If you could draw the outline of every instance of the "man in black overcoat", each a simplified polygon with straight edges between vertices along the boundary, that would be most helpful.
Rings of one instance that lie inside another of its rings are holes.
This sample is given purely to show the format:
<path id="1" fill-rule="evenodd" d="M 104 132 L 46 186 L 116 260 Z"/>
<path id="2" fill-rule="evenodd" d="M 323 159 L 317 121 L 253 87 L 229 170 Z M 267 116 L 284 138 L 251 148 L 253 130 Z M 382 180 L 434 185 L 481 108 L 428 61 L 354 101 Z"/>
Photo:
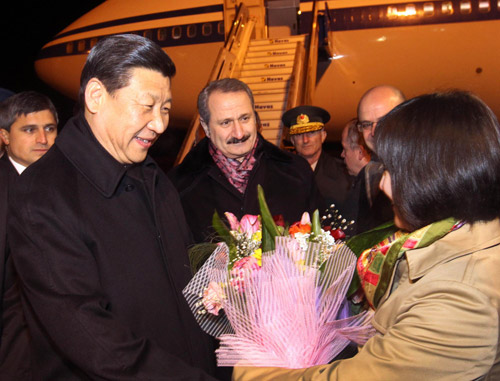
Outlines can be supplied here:
<path id="1" fill-rule="evenodd" d="M 186 216 L 196 242 L 211 240 L 212 228 L 212 216 L 216 210 L 221 217 L 226 212 L 231 212 L 239 219 L 246 214 L 259 215 L 259 207 L 257 195 L 257 184 L 263 187 L 270 212 L 274 215 L 282 215 L 289 224 L 299 221 L 303 212 L 312 212 L 323 204 L 313 180 L 313 173 L 305 160 L 298 156 L 282 150 L 264 139 L 258 132 L 259 124 L 252 93 L 246 84 L 232 77 L 210 82 L 201 92 L 198 98 L 198 107 L 201 122 L 207 137 L 202 140 L 190 151 L 181 164 L 171 170 L 169 176 L 179 192 Z"/>
<path id="2" fill-rule="evenodd" d="M 155 163 L 146 153 L 167 126 L 171 104 L 170 78 L 176 73 L 174 64 L 161 48 L 150 40 L 136 35 L 116 35 L 100 40 L 89 54 L 81 77 L 80 100 L 82 110 L 66 124 L 51 150 L 20 176 L 12 200 L 12 213 L 8 232 L 14 260 L 21 282 L 24 308 L 33 343 L 34 378 L 48 380 L 165 380 L 169 379 L 208 380 L 214 364 L 208 338 L 202 333 L 181 293 L 190 278 L 186 248 L 189 243 L 189 233 L 177 192 Z"/>
<path id="3" fill-rule="evenodd" d="M 11 96 L 0 104 L 0 139 L 6 144 L 6 154 L 0 158 L 0 263 L 1 305 L 0 314 L 1 318 L 0 329 L 1 334 L 0 343 L 0 380 L 32 380 L 31 370 L 30 338 L 21 304 L 19 281 L 13 263 L 7 236 L 8 196 L 13 190 L 19 176 L 27 167 L 35 162 L 46 153 L 53 144 L 57 135 L 57 124 L 58 118 L 56 110 L 50 99 L 43 94 L 33 91 L 24 91 Z"/>

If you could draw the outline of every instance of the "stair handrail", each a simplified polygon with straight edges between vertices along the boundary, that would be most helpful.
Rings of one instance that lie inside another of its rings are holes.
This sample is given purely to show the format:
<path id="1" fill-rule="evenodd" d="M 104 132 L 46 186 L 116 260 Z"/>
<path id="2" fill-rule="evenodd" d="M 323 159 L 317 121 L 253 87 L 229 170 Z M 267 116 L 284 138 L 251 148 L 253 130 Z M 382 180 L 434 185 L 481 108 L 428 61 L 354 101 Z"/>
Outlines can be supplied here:
<path id="1" fill-rule="evenodd" d="M 249 42 L 253 27 L 255 23 L 250 17 L 248 9 L 243 2 L 239 4 L 238 10 L 227 38 L 224 45 L 220 50 L 208 80 L 207 84 L 216 79 L 232 77 L 232 75 L 239 67 L 244 58 L 244 53 Z M 204 132 L 199 121 L 199 113 L 196 113 L 191 122 L 173 166 L 180 164 L 192 147 L 205 136 Z"/>
<path id="2" fill-rule="evenodd" d="M 318 0 L 314 0 L 313 5 L 311 29 L 309 41 L 309 46 L 307 56 L 307 60 L 305 73 L 306 77 L 305 80 L 303 104 L 307 104 L 309 105 L 313 104 L 313 100 L 316 84 L 317 63 L 318 57 L 319 26 L 317 21 L 318 17 Z"/>
<path id="3" fill-rule="evenodd" d="M 326 37 L 326 50 L 330 58 L 334 56 L 333 43 L 333 34 L 331 31 L 331 27 L 333 24 L 333 22 L 329 7 L 327 2 L 325 2 L 325 9 L 324 26 Z"/>

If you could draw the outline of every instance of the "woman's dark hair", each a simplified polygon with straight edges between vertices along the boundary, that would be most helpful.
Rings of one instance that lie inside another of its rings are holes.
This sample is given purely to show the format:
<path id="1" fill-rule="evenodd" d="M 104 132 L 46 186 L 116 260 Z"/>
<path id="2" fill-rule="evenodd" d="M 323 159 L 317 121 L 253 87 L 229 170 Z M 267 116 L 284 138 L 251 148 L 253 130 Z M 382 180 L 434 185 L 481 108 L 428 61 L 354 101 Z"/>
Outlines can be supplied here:
<path id="1" fill-rule="evenodd" d="M 500 214 L 500 130 L 497 118 L 487 105 L 477 97 L 467 92 L 459 91 L 450 91 L 419 96 L 403 103 L 394 109 L 378 123 L 375 134 L 376 144 L 376 152 L 391 176 L 392 193 L 395 210 L 407 229 L 415 230 L 431 223 L 450 217 L 471 223 L 496 219 Z"/>
<path id="2" fill-rule="evenodd" d="M 93 48 L 90 53 L 83 68 L 80 81 L 79 99 L 82 109 L 84 104 L 84 95 L 87 84 L 91 78 L 98 78 L 104 85 L 108 93 L 113 94 L 115 91 L 127 86 L 134 68 L 141 68 L 150 69 L 159 72 L 166 77 L 174 77 L 176 70 L 175 65 L 168 55 L 162 50 L 160 46 L 148 39 L 137 35 L 129 34 L 122 35 L 114 35 L 106 37 L 98 42 Z"/>

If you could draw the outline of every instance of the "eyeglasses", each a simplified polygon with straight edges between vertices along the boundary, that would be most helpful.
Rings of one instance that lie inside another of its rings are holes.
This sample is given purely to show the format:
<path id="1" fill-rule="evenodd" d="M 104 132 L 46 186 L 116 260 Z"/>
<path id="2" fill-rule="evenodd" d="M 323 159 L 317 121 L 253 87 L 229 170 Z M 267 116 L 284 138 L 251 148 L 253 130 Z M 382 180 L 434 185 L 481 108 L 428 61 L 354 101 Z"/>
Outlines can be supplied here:
<path id="1" fill-rule="evenodd" d="M 365 121 L 358 121 L 356 124 L 356 126 L 359 132 L 361 132 L 364 130 L 368 129 L 372 129 L 373 125 L 377 122 Z"/>

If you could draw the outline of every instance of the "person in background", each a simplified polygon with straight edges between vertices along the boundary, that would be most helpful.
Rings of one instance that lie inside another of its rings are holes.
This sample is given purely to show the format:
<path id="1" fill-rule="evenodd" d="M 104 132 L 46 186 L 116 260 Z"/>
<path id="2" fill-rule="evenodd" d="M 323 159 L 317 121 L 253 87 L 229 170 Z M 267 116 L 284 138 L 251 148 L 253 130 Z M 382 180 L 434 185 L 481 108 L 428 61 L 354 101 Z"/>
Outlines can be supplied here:
<path id="1" fill-rule="evenodd" d="M 214 360 L 209 339 L 198 326 L 181 292 L 191 277 L 186 249 L 191 240 L 177 192 L 166 176 L 148 155 L 148 150 L 167 127 L 172 104 L 171 81 L 176 66 L 162 48 L 147 38 L 131 34 L 110 36 L 100 40 L 88 55 L 81 77 L 80 94 L 81 111 L 67 122 L 51 150 L 40 160 L 31 165 L 19 178 L 11 202 L 8 235 L 15 267 L 19 275 L 26 318 L 32 339 L 33 378 L 48 380 L 163 380 L 168 379 L 213 380 Z"/>
<path id="2" fill-rule="evenodd" d="M 324 126 L 330 120 L 330 116 L 328 112 L 320 107 L 310 106 L 298 106 L 287 111 L 283 114 L 282 119 L 283 125 L 289 129 L 290 139 L 298 155 L 306 159 L 314 172 L 314 179 L 322 196 L 326 202 L 326 206 L 333 204 L 338 209 L 342 211 L 344 203 L 347 197 L 351 182 L 351 179 L 346 170 L 344 163 L 339 159 L 332 156 L 323 150 L 323 144 L 327 136 Z"/>
<path id="3" fill-rule="evenodd" d="M 43 94 L 33 91 L 26 91 L 15 94 L 3 101 L 0 105 L 0 138 L 5 145 L 7 154 L 1 159 L 11 168 L 13 173 L 20 174 L 30 165 L 36 161 L 46 153 L 54 143 L 58 133 L 57 129 L 58 117 L 57 112 L 53 104 L 49 98 Z"/>
<path id="4" fill-rule="evenodd" d="M 212 217 L 216 210 L 221 217 L 226 212 L 231 212 L 239 219 L 246 214 L 258 215 L 260 211 L 257 195 L 257 185 L 261 185 L 265 193 L 266 200 L 273 215 L 282 215 L 286 222 L 293 223 L 300 220 L 302 213 L 307 211 L 311 213 L 323 203 L 313 179 L 313 173 L 305 159 L 280 149 L 263 138 L 258 132 L 259 124 L 252 93 L 246 84 L 232 77 L 210 82 L 200 93 L 198 99 L 198 107 L 201 123 L 206 135 L 188 154 L 181 164 L 175 167 L 169 172 L 169 176 L 179 192 L 184 210 L 196 242 L 205 242 L 213 236 Z"/>
<path id="5" fill-rule="evenodd" d="M 0 266 L 1 301 L 0 379 L 31 380 L 31 367 L 30 338 L 24 314 L 22 310 L 19 282 L 12 260 L 12 256 L 7 233 L 8 203 L 9 193 L 15 192 L 15 185 L 20 174 L 28 167 L 44 155 L 53 144 L 57 135 L 57 122 L 58 118 L 56 110 L 50 99 L 44 95 L 33 91 L 26 91 L 10 96 L 0 104 L 0 140 L 6 144 L 7 154 L 0 158 Z"/>

